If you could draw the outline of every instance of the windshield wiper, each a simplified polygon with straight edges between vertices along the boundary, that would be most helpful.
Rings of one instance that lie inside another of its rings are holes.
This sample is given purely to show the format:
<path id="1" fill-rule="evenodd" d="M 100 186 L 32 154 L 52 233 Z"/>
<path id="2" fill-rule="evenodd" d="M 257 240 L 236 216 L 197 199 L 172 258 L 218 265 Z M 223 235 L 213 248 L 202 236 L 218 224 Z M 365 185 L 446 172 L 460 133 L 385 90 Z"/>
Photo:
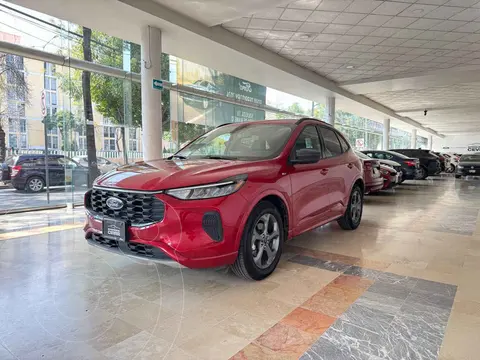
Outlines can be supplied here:
<path id="1" fill-rule="evenodd" d="M 171 156 L 166 158 L 167 160 L 171 160 L 175 158 L 178 159 L 184 160 L 188 158 L 186 156 L 178 155 L 173 155 Z"/>
<path id="2" fill-rule="evenodd" d="M 203 158 L 210 159 L 227 160 L 235 160 L 238 158 L 234 157 L 229 157 L 218 155 L 208 155 L 201 157 Z"/>

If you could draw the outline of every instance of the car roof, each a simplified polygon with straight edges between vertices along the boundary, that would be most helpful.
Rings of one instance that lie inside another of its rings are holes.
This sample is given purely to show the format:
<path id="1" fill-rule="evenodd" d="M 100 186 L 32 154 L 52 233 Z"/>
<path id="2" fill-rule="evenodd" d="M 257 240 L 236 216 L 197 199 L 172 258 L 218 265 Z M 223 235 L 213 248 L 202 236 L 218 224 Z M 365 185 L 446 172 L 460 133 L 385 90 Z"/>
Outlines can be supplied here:
<path id="1" fill-rule="evenodd" d="M 28 158 L 34 158 L 43 157 L 46 155 L 44 154 L 20 154 L 22 155 L 18 155 L 18 157 L 23 159 Z M 48 154 L 48 157 L 53 158 L 64 158 L 67 156 L 55 154 Z"/>
<path id="2" fill-rule="evenodd" d="M 332 125 L 324 121 L 318 119 L 305 117 L 306 118 L 296 119 L 281 119 L 259 120 L 237 123 L 227 123 L 217 126 L 220 127 L 230 125 L 242 125 L 249 124 L 247 125 L 256 124 L 299 124 L 305 121 L 315 121 L 322 125 L 333 127 Z"/>

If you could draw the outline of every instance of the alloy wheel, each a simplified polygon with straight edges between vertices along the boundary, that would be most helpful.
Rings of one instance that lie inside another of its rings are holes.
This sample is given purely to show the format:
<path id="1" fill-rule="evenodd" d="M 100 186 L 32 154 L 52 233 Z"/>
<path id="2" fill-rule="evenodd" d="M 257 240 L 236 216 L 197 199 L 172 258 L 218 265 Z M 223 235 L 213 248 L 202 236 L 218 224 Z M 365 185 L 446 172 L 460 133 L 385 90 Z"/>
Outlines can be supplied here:
<path id="1" fill-rule="evenodd" d="M 43 182 L 39 179 L 35 178 L 29 181 L 29 187 L 31 191 L 36 192 L 40 191 L 41 190 L 43 186 Z"/>
<path id="2" fill-rule="evenodd" d="M 351 217 L 353 223 L 356 224 L 360 221 L 362 210 L 362 197 L 357 188 L 353 193 L 352 195 L 350 207 Z"/>
<path id="3" fill-rule="evenodd" d="M 259 218 L 255 224 L 252 235 L 251 244 L 252 253 L 254 262 L 258 268 L 263 269 L 267 268 L 272 264 L 276 257 L 279 248 L 280 240 L 279 224 L 275 216 L 270 213 L 266 213 Z"/>

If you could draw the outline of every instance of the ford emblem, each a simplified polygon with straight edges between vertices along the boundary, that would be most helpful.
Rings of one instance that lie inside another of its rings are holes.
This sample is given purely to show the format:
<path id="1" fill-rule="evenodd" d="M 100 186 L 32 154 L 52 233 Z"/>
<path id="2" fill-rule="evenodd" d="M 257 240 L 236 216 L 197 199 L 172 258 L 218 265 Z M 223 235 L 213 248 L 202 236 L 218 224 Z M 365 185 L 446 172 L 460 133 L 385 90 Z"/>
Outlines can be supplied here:
<path id="1" fill-rule="evenodd" d="M 122 200 L 116 197 L 110 197 L 106 200 L 106 204 L 110 209 L 115 210 L 119 210 L 123 208 L 124 204 Z"/>

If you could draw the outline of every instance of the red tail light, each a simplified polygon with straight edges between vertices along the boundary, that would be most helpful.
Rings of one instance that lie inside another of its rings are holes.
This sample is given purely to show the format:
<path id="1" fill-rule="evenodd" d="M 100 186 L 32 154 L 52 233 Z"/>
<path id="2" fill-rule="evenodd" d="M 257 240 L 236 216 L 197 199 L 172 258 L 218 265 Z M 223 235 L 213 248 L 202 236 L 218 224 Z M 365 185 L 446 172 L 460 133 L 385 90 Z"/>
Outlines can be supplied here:
<path id="1" fill-rule="evenodd" d="M 416 166 L 416 162 L 411 160 L 405 160 L 404 163 L 408 166 L 416 167 L 414 166 Z"/>
<path id="2" fill-rule="evenodd" d="M 20 172 L 22 168 L 22 166 L 18 165 L 17 166 L 13 166 L 12 169 L 11 173 L 11 177 L 15 177 Z"/>

